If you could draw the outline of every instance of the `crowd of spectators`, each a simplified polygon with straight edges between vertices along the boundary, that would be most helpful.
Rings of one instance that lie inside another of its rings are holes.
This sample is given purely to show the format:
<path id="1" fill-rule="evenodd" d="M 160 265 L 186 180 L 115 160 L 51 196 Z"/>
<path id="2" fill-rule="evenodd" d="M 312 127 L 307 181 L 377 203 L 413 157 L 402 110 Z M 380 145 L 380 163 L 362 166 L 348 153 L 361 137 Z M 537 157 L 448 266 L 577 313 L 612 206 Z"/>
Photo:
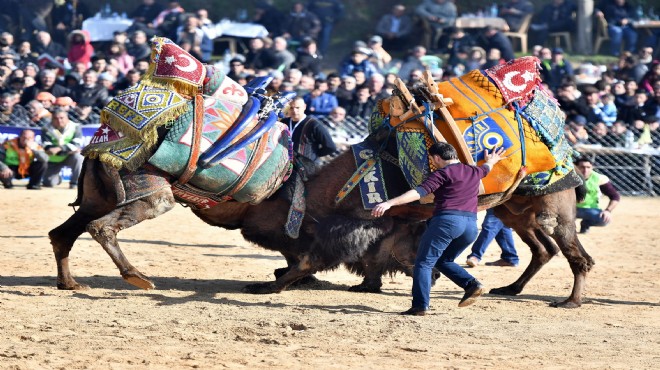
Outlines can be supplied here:
<path id="1" fill-rule="evenodd" d="M 461 75 L 470 70 L 488 68 L 515 58 L 511 42 L 500 29 L 465 30 L 452 26 L 459 13 L 453 0 L 423 0 L 412 10 L 399 3 L 377 20 L 374 32 L 357 41 L 335 66 L 323 58 L 331 46 L 333 26 L 345 16 L 342 2 L 337 0 L 296 2 L 288 9 L 279 9 L 272 1 L 264 0 L 257 3 L 252 21 L 260 23 L 270 32 L 267 37 L 250 39 L 245 52 L 220 60 L 218 64 L 226 68 L 228 76 L 243 84 L 255 76 L 272 75 L 269 92 L 294 91 L 303 98 L 308 114 L 325 123 L 338 139 L 351 143 L 365 135 L 364 127 L 378 101 L 391 93 L 397 76 L 413 85 L 428 67 L 438 81 Z M 169 37 L 205 63 L 213 63 L 213 55 L 222 55 L 225 50 L 214 50 L 212 23 L 205 9 L 183 9 L 177 1 L 169 1 L 164 5 L 155 0 L 143 0 L 129 16 L 135 23 L 125 32 L 116 32 L 110 42 L 92 43 L 88 33 L 71 25 L 80 25 L 81 9 L 67 13 L 67 7 L 58 7 L 50 29 L 38 29 L 31 35 L 15 35 L 7 31 L 0 33 L 0 124 L 28 128 L 47 128 L 53 119 L 53 111 L 65 111 L 72 122 L 80 124 L 98 124 L 100 110 L 118 92 L 136 83 L 147 69 L 150 50 L 148 39 L 155 35 Z M 654 34 L 644 38 L 631 35 L 632 7 L 624 0 L 602 0 L 595 15 L 609 21 L 613 48 L 619 56 L 618 63 L 608 66 L 583 66 L 574 69 L 561 48 L 548 49 L 545 38 L 531 50 L 541 61 L 543 82 L 559 102 L 567 116 L 566 135 L 571 142 L 617 146 L 660 146 L 660 67 Z M 531 27 L 543 35 L 541 31 L 554 32 L 558 23 L 551 20 L 575 11 L 575 4 L 569 0 L 555 0 L 536 12 L 528 0 L 506 0 L 499 3 L 500 14 L 514 31 L 526 16 L 537 13 Z M 421 30 L 425 37 L 415 37 L 415 30 Z M 342 129 L 348 120 L 352 123 L 349 130 Z M 564 28 L 575 29 L 574 21 Z"/>

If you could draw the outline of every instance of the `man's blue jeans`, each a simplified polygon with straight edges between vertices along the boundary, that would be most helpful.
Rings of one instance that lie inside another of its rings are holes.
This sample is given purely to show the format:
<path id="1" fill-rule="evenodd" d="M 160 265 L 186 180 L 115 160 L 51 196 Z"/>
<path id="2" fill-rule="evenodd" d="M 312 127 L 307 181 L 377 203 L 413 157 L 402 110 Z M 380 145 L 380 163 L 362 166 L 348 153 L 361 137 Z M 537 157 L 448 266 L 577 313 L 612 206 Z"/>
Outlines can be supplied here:
<path id="1" fill-rule="evenodd" d="M 489 244 L 495 239 L 502 251 L 501 255 L 501 259 L 517 265 L 519 262 L 519 258 L 515 249 L 512 230 L 504 225 L 500 219 L 495 216 L 493 209 L 488 209 L 483 222 L 481 231 L 471 249 L 471 253 L 467 258 L 474 257 L 481 260 Z"/>
<path id="2" fill-rule="evenodd" d="M 472 216 L 449 214 L 441 214 L 435 216 L 428 221 L 428 227 L 421 239 L 415 263 L 413 274 L 413 285 L 412 292 L 413 298 L 412 307 L 428 309 L 430 302 L 430 297 L 432 268 L 435 266 L 441 273 L 461 288 L 466 289 L 475 278 L 454 261 L 474 240 L 477 234 L 476 215 Z"/>
<path id="3" fill-rule="evenodd" d="M 614 56 L 619 56 L 621 47 L 623 42 L 625 42 L 626 51 L 634 52 L 636 50 L 636 46 L 638 35 L 636 29 L 631 25 L 620 26 L 612 25 L 608 25 L 608 31 L 610 38 L 610 43 L 612 52 Z"/>
<path id="4" fill-rule="evenodd" d="M 597 208 L 577 208 L 576 218 L 582 219 L 581 224 L 582 228 L 588 228 L 592 226 L 605 226 L 606 224 L 600 216 L 602 210 Z"/>

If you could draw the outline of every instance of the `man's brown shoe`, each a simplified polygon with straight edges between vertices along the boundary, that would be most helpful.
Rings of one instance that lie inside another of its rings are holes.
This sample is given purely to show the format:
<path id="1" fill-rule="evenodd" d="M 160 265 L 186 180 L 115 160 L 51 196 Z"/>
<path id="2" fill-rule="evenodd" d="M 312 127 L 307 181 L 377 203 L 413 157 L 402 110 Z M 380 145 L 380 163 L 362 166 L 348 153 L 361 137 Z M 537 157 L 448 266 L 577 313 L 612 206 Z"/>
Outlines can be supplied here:
<path id="1" fill-rule="evenodd" d="M 465 307 L 470 305 L 474 303 L 477 299 L 480 296 L 484 293 L 485 289 L 482 284 L 475 280 L 473 284 L 465 290 L 465 293 L 458 305 L 460 307 Z"/>
<path id="2" fill-rule="evenodd" d="M 517 264 L 501 259 L 498 260 L 493 262 L 486 262 L 485 265 L 488 266 L 508 267 L 515 267 L 518 265 Z"/>
<path id="3" fill-rule="evenodd" d="M 425 316 L 428 310 L 427 308 L 417 307 L 412 307 L 406 311 L 399 313 L 402 315 L 421 316 Z"/>

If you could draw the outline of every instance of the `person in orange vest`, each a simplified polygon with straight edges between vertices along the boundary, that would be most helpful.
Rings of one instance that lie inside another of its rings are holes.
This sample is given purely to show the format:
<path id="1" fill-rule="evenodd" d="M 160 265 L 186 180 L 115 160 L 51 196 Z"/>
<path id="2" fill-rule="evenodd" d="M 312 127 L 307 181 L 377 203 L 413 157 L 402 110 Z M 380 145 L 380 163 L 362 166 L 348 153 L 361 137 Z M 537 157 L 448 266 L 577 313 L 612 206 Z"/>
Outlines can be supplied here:
<path id="1" fill-rule="evenodd" d="M 35 132 L 29 129 L 25 129 L 21 133 L 19 137 L 5 141 L 0 148 L 0 179 L 5 189 L 11 189 L 13 186 L 12 179 L 15 178 L 21 179 L 29 177 L 27 189 L 36 190 L 40 190 L 42 179 L 47 169 L 48 163 L 48 156 L 42 148 L 35 142 Z"/>

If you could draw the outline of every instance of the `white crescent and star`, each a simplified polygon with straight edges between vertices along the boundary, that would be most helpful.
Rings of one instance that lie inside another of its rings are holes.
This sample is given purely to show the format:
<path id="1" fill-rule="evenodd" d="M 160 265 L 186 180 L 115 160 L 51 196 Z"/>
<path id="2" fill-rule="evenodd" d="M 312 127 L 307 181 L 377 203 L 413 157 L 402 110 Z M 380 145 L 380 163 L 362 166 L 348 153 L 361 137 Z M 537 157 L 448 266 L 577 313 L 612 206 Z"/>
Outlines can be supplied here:
<path id="1" fill-rule="evenodd" d="M 534 74 L 529 71 L 525 71 L 522 75 L 519 71 L 513 71 L 505 74 L 502 81 L 505 87 L 510 90 L 514 92 L 522 92 L 527 86 L 529 82 L 534 80 Z M 513 78 L 518 75 L 524 80 L 524 84 L 519 85 L 512 82 Z"/>
<path id="2" fill-rule="evenodd" d="M 188 61 L 188 65 L 184 66 L 177 64 L 173 64 L 178 61 L 175 57 L 171 55 L 166 57 L 165 60 L 166 63 L 171 65 L 172 64 L 178 69 L 183 72 L 190 73 L 195 71 L 199 68 L 198 67 L 194 60 L 189 56 L 184 54 L 179 54 L 178 57 L 184 59 Z"/>

